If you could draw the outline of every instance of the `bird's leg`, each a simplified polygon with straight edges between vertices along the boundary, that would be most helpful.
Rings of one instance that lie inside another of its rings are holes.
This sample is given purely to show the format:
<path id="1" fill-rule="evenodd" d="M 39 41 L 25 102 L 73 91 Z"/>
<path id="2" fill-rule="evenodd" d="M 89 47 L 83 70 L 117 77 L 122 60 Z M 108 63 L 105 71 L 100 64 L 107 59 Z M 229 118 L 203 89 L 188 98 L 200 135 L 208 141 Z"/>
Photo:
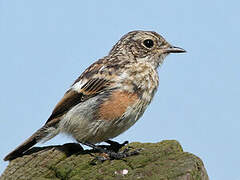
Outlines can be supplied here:
<path id="1" fill-rule="evenodd" d="M 108 159 L 122 159 L 126 157 L 130 157 L 129 156 L 140 154 L 138 153 L 143 149 L 138 149 L 134 151 L 129 152 L 130 148 L 127 148 L 125 149 L 121 152 L 114 152 L 113 150 L 109 150 L 105 148 L 99 147 L 101 146 L 95 146 L 97 145 L 87 142 L 79 142 L 82 144 L 90 147 L 93 148 L 93 149 L 98 151 L 107 155 L 109 157 L 102 156 L 104 157 L 96 157 L 97 160 L 104 161 Z M 125 141 L 123 144 L 125 143 L 126 145 Z"/>
<path id="2" fill-rule="evenodd" d="M 117 152 L 123 147 L 130 142 L 126 141 L 125 141 L 122 143 L 121 144 L 115 141 L 110 140 L 106 140 L 108 141 L 104 141 L 109 144 L 110 144 L 110 149 L 114 151 L 115 152 Z"/>
<path id="3" fill-rule="evenodd" d="M 99 146 L 96 145 L 88 142 L 78 142 L 89 147 L 93 148 L 93 149 L 98 151 L 102 153 L 105 153 L 107 151 L 106 148 Z"/>

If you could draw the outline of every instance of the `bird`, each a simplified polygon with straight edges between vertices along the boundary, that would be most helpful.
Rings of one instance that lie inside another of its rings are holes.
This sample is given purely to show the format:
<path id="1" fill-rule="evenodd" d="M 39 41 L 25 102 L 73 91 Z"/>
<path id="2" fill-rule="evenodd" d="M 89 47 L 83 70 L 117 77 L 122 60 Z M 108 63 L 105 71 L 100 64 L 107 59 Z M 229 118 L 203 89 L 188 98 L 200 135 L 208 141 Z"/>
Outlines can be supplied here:
<path id="1" fill-rule="evenodd" d="M 5 161 L 12 160 L 22 155 L 29 149 L 37 143 L 42 142 L 46 142 L 60 133 L 65 133 L 71 135 L 78 143 L 89 146 L 102 152 L 107 152 L 113 158 L 125 157 L 123 153 L 111 151 L 99 147 L 96 144 L 104 142 L 121 147 L 127 143 L 119 144 L 111 139 L 121 134 L 135 124 L 137 120 L 141 117 L 153 98 L 157 90 L 159 83 L 158 67 L 162 65 L 166 56 L 172 53 L 182 53 L 187 52 L 182 48 L 173 46 L 169 43 L 159 34 L 153 31 L 136 30 L 128 33 L 121 37 L 119 41 L 113 46 L 108 55 L 98 60 L 91 65 L 77 78 L 54 108 L 50 116 L 44 125 L 25 141 L 21 144 L 4 158 Z"/>

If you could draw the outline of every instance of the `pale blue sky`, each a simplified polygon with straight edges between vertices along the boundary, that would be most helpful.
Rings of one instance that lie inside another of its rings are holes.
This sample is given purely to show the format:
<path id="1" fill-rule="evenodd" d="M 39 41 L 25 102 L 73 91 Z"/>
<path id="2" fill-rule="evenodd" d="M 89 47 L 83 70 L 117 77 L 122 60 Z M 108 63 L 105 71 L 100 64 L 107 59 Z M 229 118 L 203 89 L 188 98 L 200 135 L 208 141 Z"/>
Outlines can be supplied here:
<path id="1" fill-rule="evenodd" d="M 146 30 L 153 30 L 161 34 L 171 43 L 187 50 L 188 54 L 174 54 L 167 57 L 165 62 L 159 70 L 160 78 L 160 86 L 154 100 L 142 118 L 130 129 L 115 139 L 121 142 L 127 140 L 145 142 L 156 142 L 167 139 L 176 139 L 181 143 L 185 151 L 198 155 L 203 161 L 211 179 L 222 180 L 228 179 L 235 180 L 240 180 L 239 170 L 240 152 L 239 134 L 240 120 L 239 110 L 240 94 L 240 68 L 239 48 L 240 38 L 239 11 L 240 3 L 236 0 L 225 1 L 221 0 L 205 0 L 197 1 L 187 0 L 175 1 L 133 0 L 129 1 L 125 0 L 106 1 L 102 0 L 88 1 L 71 0 L 67 1 L 57 0 L 43 0 L 39 1 L 25 0 L 0 0 L 0 74 L 1 90 L 0 107 L 1 111 L 0 144 L 0 159 L 24 140 L 45 123 L 55 105 L 75 79 L 92 63 L 99 58 L 104 57 L 122 35 L 130 31 L 139 29 Z M 62 144 L 73 140 L 62 136 L 60 136 L 43 145 L 56 144 Z M 0 174 L 8 164 L 0 160 Z"/>

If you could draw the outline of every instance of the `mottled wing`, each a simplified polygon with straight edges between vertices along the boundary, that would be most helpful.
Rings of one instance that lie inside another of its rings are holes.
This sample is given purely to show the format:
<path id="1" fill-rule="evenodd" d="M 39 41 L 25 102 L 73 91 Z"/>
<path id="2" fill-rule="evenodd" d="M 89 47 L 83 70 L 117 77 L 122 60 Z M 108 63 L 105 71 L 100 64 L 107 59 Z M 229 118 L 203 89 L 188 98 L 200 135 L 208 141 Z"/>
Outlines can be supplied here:
<path id="1" fill-rule="evenodd" d="M 107 79 L 101 78 L 92 78 L 94 79 L 90 79 L 87 83 L 85 83 L 79 91 L 79 92 L 85 96 L 90 97 L 88 96 L 93 96 L 104 90 L 109 84 L 109 81 Z M 83 99 L 85 99 L 84 97 Z"/>
<path id="2" fill-rule="evenodd" d="M 63 115 L 76 105 L 98 94 L 103 91 L 110 85 L 110 81 L 103 77 L 96 76 L 96 68 L 95 71 L 95 76 L 94 74 L 86 80 L 84 74 L 79 77 L 74 83 L 70 89 L 66 92 L 64 96 L 55 107 L 51 115 L 47 121 L 46 124 L 52 125 L 56 124 L 58 121 L 58 119 L 55 123 L 55 119 L 62 116 Z M 88 72 L 86 73 L 90 74 L 89 70 L 84 73 Z"/>
<path id="3" fill-rule="evenodd" d="M 50 121 L 59 117 L 66 113 L 67 111 L 77 104 L 80 103 L 82 98 L 83 94 L 73 90 L 68 90 L 63 97 L 58 103 L 55 107 L 51 115 L 47 121 L 46 124 L 50 122 Z"/>

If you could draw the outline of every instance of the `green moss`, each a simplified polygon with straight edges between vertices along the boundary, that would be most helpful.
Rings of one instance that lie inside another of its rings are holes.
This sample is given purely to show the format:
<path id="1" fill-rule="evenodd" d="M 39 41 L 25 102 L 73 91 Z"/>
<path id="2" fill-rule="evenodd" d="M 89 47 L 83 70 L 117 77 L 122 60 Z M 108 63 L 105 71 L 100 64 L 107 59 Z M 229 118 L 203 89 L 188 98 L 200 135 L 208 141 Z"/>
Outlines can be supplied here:
<path id="1" fill-rule="evenodd" d="M 77 153 L 63 152 L 64 147 L 58 147 L 53 150 L 51 149 L 37 156 L 35 160 L 27 159 L 32 162 L 30 163 L 32 168 L 38 168 L 33 172 L 31 177 L 36 177 L 40 176 L 38 180 L 56 179 L 67 180 L 110 180 L 139 179 L 150 180 L 159 179 L 170 180 L 177 179 L 182 177 L 190 179 L 202 179 L 203 177 L 208 180 L 202 161 L 197 157 L 192 154 L 184 152 L 180 144 L 174 140 L 168 140 L 157 143 L 143 143 L 135 142 L 128 145 L 135 149 L 139 148 L 143 148 L 139 155 L 128 157 L 122 160 L 108 160 L 102 163 L 100 162 L 92 166 L 91 161 L 95 158 L 89 154 L 89 151 L 84 151 Z M 124 170 L 128 170 L 128 173 L 124 175 L 120 173 Z M 42 174 L 39 176 L 39 168 L 42 168 Z M 95 156 L 99 156 L 99 154 L 91 152 Z M 38 167 L 40 163 L 42 167 Z M 43 168 L 48 167 L 47 170 Z M 68 149 L 70 146 L 68 143 Z M 69 156 L 65 155 L 69 153 Z"/>

